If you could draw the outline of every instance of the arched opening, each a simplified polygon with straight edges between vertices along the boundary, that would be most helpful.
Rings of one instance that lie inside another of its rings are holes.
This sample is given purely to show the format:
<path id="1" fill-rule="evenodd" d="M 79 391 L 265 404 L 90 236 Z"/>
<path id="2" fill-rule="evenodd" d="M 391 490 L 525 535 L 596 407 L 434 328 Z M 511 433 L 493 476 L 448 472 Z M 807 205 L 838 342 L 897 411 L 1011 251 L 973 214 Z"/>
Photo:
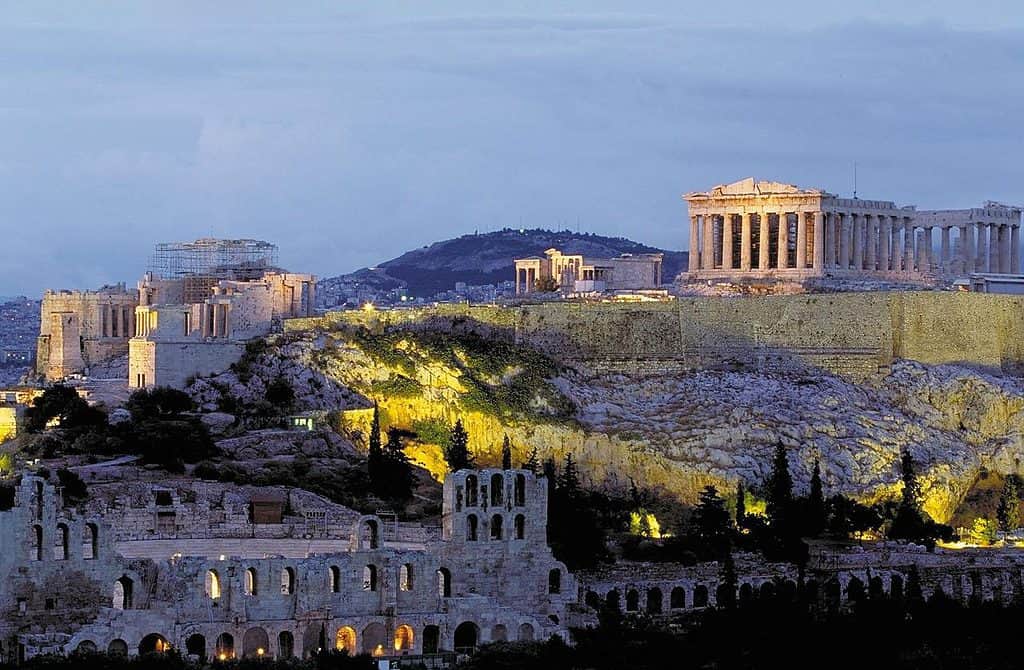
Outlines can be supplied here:
<path id="1" fill-rule="evenodd" d="M 414 584 L 414 569 L 412 563 L 407 563 L 400 566 L 399 583 L 400 590 L 408 592 L 413 590 Z"/>
<path id="2" fill-rule="evenodd" d="M 502 624 L 497 624 L 492 627 L 491 634 L 491 642 L 504 642 L 508 640 L 508 631 L 506 626 Z"/>
<path id="3" fill-rule="evenodd" d="M 288 631 L 283 631 L 278 635 L 277 656 L 278 659 L 285 660 L 290 659 L 294 657 L 294 637 L 292 633 Z"/>
<path id="4" fill-rule="evenodd" d="M 476 506 L 478 503 L 478 478 L 474 475 L 468 475 L 465 480 L 465 492 L 466 506 Z"/>
<path id="5" fill-rule="evenodd" d="M 132 609 L 133 599 L 133 580 L 125 575 L 124 575 L 116 581 L 114 585 L 113 601 L 112 606 L 115 609 L 119 609 L 123 610 Z"/>
<path id="6" fill-rule="evenodd" d="M 387 641 L 385 628 L 383 624 L 377 622 L 373 622 L 366 626 L 362 632 L 362 652 L 370 654 L 374 656 L 383 656 L 386 652 L 386 647 Z"/>
<path id="7" fill-rule="evenodd" d="M 869 598 L 873 600 L 879 600 L 885 597 L 885 591 L 882 579 L 877 575 L 870 578 L 868 584 L 868 590 Z"/>
<path id="8" fill-rule="evenodd" d="M 865 593 L 864 584 L 858 577 L 851 577 L 851 578 L 847 586 L 847 602 L 856 603 L 862 602 L 865 598 Z"/>
<path id="9" fill-rule="evenodd" d="M 502 505 L 504 484 L 502 475 L 497 473 L 492 475 L 490 482 L 490 493 L 491 505 L 496 507 Z"/>
<path id="10" fill-rule="evenodd" d="M 377 522 L 372 519 L 366 519 L 362 525 L 362 542 L 364 546 L 370 549 L 377 549 L 379 546 L 379 527 Z"/>
<path id="11" fill-rule="evenodd" d="M 694 589 L 693 598 L 693 607 L 707 607 L 709 599 L 709 592 L 706 585 L 701 584 L 696 586 Z"/>
<path id="12" fill-rule="evenodd" d="M 586 605 L 592 609 L 596 610 L 600 610 L 602 605 L 601 598 L 596 592 L 592 591 L 587 591 L 584 600 Z"/>
<path id="13" fill-rule="evenodd" d="M 626 597 L 626 612 L 635 612 L 639 610 L 639 594 L 637 590 L 633 589 L 628 589 Z"/>
<path id="14" fill-rule="evenodd" d="M 245 595 L 252 596 L 258 595 L 258 577 L 256 569 L 252 567 L 246 569 L 244 576 L 244 591 Z"/>
<path id="15" fill-rule="evenodd" d="M 233 659 L 235 655 L 234 640 L 232 635 L 228 633 L 223 633 L 216 639 L 215 650 L 215 658 L 222 661 Z"/>
<path id="16" fill-rule="evenodd" d="M 609 608 L 613 610 L 619 610 L 621 597 L 619 592 L 617 589 L 613 589 L 606 595 L 606 602 Z"/>
<path id="17" fill-rule="evenodd" d="M 759 589 L 759 598 L 769 602 L 775 599 L 776 591 L 774 584 L 771 582 L 763 582 Z"/>
<path id="18" fill-rule="evenodd" d="M 461 623 L 455 630 L 454 635 L 454 646 L 457 653 L 470 654 L 474 652 L 478 643 L 479 637 L 479 628 L 475 623 L 469 621 Z"/>
<path id="19" fill-rule="evenodd" d="M 54 548 L 54 559 L 62 561 L 69 559 L 69 530 L 67 525 L 60 522 L 57 526 L 56 540 Z"/>
<path id="20" fill-rule="evenodd" d="M 289 567 L 285 567 L 281 573 L 281 591 L 282 595 L 291 595 L 295 593 L 295 572 L 293 568 Z"/>
<path id="21" fill-rule="evenodd" d="M 524 506 L 525 504 L 526 477 L 522 474 L 518 474 L 515 476 L 514 491 L 514 502 L 515 506 Z"/>
<path id="22" fill-rule="evenodd" d="M 904 596 L 904 581 L 901 575 L 897 574 L 893 574 L 890 579 L 890 597 L 895 600 L 901 600 Z"/>
<path id="23" fill-rule="evenodd" d="M 930 604 L 944 603 L 947 599 L 946 593 L 941 585 L 937 585 L 933 591 L 931 597 L 926 601 Z"/>
<path id="24" fill-rule="evenodd" d="M 813 579 L 805 581 L 803 588 L 802 601 L 807 604 L 813 607 L 818 607 L 819 591 L 819 585 L 817 581 Z"/>
<path id="25" fill-rule="evenodd" d="M 37 561 L 43 561 L 43 528 L 39 525 L 34 525 L 32 528 L 32 542 L 30 560 Z"/>
<path id="26" fill-rule="evenodd" d="M 363 570 L 363 578 L 362 589 L 365 591 L 370 591 L 372 592 L 377 590 L 377 568 L 373 565 L 366 565 Z"/>
<path id="27" fill-rule="evenodd" d="M 95 642 L 91 640 L 82 640 L 77 646 L 75 652 L 79 654 L 94 654 L 98 652 L 97 646 Z"/>
<path id="28" fill-rule="evenodd" d="M 329 581 L 329 590 L 333 593 L 338 593 L 341 589 L 341 569 L 337 566 L 331 566 L 328 573 Z"/>
<path id="29" fill-rule="evenodd" d="M 335 649 L 339 651 L 345 651 L 351 654 L 355 654 L 357 650 L 357 639 L 355 629 L 349 626 L 343 626 L 337 629 L 335 640 Z"/>
<path id="30" fill-rule="evenodd" d="M 670 591 L 670 609 L 684 609 L 686 606 L 686 593 L 684 588 L 676 586 Z"/>
<path id="31" fill-rule="evenodd" d="M 521 540 L 525 539 L 525 516 L 521 514 L 516 515 L 514 520 L 515 534 L 515 539 Z"/>
<path id="32" fill-rule="evenodd" d="M 518 637 L 518 641 L 534 641 L 534 627 L 528 623 L 524 623 L 519 626 Z"/>
<path id="33" fill-rule="evenodd" d="M 836 610 L 841 603 L 841 585 L 839 581 L 836 577 L 833 577 L 826 582 L 824 594 L 826 606 L 831 610 Z"/>
<path id="34" fill-rule="evenodd" d="M 647 612 L 650 614 L 661 614 L 663 607 L 663 595 L 660 588 L 654 587 L 647 590 Z"/>
<path id="35" fill-rule="evenodd" d="M 734 587 L 725 583 L 721 583 L 716 588 L 716 606 L 720 608 L 726 608 L 733 607 L 735 603 L 736 592 Z M 694 607 L 697 607 L 697 597 L 698 593 L 695 587 L 694 596 Z"/>
<path id="36" fill-rule="evenodd" d="M 426 625 L 423 630 L 423 643 L 422 654 L 437 654 L 440 650 L 440 630 L 438 626 L 434 625 Z"/>
<path id="37" fill-rule="evenodd" d="M 155 633 L 150 633 L 141 639 L 138 650 L 140 655 L 155 653 L 164 653 L 171 649 L 169 642 L 162 635 Z"/>
<path id="38" fill-rule="evenodd" d="M 212 600 L 216 600 L 220 598 L 221 594 L 221 590 L 219 576 L 215 570 L 207 570 L 205 577 L 205 595 Z"/>
<path id="39" fill-rule="evenodd" d="M 549 571 L 548 580 L 548 594 L 559 594 L 561 591 L 561 571 L 558 569 L 553 569 Z"/>
<path id="40" fill-rule="evenodd" d="M 753 601 L 753 589 L 752 585 L 748 583 L 743 583 L 739 589 L 739 604 L 741 607 L 750 605 Z"/>
<path id="41" fill-rule="evenodd" d="M 452 591 L 452 579 L 450 571 L 446 568 L 441 567 L 437 572 L 438 580 L 438 596 L 446 598 L 451 597 Z"/>
<path id="42" fill-rule="evenodd" d="M 186 650 L 187 655 L 195 656 L 198 660 L 203 661 L 206 659 L 206 640 L 204 636 L 200 634 L 193 634 L 188 637 L 185 642 Z"/>
<path id="43" fill-rule="evenodd" d="M 491 519 L 490 536 L 491 540 L 501 540 L 503 536 L 502 526 L 503 522 L 502 515 L 494 514 Z"/>
<path id="44" fill-rule="evenodd" d="M 98 545 L 98 537 L 99 533 L 97 524 L 91 523 L 87 523 L 84 528 L 83 547 L 83 559 L 90 560 L 97 559 L 99 554 Z"/>
<path id="45" fill-rule="evenodd" d="M 394 638 L 394 650 L 401 652 L 408 652 L 412 650 L 414 646 L 414 632 L 411 626 L 404 624 L 397 627 Z"/>
<path id="46" fill-rule="evenodd" d="M 476 541 L 478 537 L 478 520 L 476 514 L 469 514 L 466 518 L 466 541 Z"/>
<path id="47" fill-rule="evenodd" d="M 118 638 L 113 640 L 108 644 L 107 649 L 108 655 L 126 657 L 128 654 L 128 646 L 126 641 Z"/>
<path id="48" fill-rule="evenodd" d="M 244 633 L 242 651 L 243 658 L 255 658 L 259 659 L 264 658 L 269 647 L 269 636 L 266 630 L 261 627 L 255 627 L 249 629 Z"/>

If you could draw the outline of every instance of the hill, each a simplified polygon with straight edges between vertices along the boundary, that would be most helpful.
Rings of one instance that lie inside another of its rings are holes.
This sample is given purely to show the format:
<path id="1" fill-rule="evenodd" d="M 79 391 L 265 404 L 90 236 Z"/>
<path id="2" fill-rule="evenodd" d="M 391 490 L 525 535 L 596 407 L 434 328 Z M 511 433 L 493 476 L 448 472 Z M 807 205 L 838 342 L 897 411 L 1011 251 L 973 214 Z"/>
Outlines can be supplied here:
<path id="1" fill-rule="evenodd" d="M 548 248 L 556 247 L 564 252 L 599 258 L 615 257 L 625 253 L 665 253 L 663 276 L 669 281 L 685 268 L 686 256 L 684 252 L 663 250 L 624 238 L 616 238 L 587 233 L 564 231 L 504 229 L 496 232 L 467 235 L 434 243 L 382 263 L 372 270 L 364 269 L 349 274 L 320 280 L 317 291 L 330 303 L 330 296 L 337 294 L 336 288 L 342 285 L 360 284 L 368 280 L 378 286 L 405 287 L 412 296 L 429 297 L 441 291 L 451 290 L 457 281 L 473 285 L 495 284 L 513 279 L 513 259 L 542 254 Z"/>

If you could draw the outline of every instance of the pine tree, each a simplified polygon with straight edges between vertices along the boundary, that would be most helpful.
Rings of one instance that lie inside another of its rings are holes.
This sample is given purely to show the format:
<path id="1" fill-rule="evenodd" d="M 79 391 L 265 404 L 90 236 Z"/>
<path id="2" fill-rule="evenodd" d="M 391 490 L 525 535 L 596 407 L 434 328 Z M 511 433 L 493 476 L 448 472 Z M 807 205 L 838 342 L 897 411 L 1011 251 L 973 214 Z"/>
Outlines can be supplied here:
<path id="1" fill-rule="evenodd" d="M 807 502 L 807 534 L 813 537 L 819 536 L 825 529 L 827 520 L 819 460 L 815 458 L 810 485 L 810 490 Z"/>
<path id="2" fill-rule="evenodd" d="M 1019 524 L 1019 503 L 1018 490 L 1015 479 L 1011 474 L 1005 478 L 997 509 L 997 517 L 999 529 L 1004 532 L 1009 532 L 1016 529 Z"/>
<path id="3" fill-rule="evenodd" d="M 903 486 L 901 506 L 908 510 L 920 512 L 921 491 L 920 486 L 915 473 L 913 459 L 909 450 L 905 450 L 901 457 L 901 473 Z"/>
<path id="4" fill-rule="evenodd" d="M 738 528 L 744 527 L 746 518 L 745 499 L 745 490 L 742 481 L 738 481 L 736 495 L 735 521 Z"/>
<path id="5" fill-rule="evenodd" d="M 735 607 L 736 603 L 736 591 L 738 581 L 731 552 L 727 552 L 724 557 L 723 563 L 720 576 L 720 582 L 717 593 L 717 605 L 722 608 L 727 609 L 731 609 Z"/>
<path id="6" fill-rule="evenodd" d="M 572 458 L 571 454 L 567 454 L 565 460 L 564 468 L 559 478 L 558 485 L 561 493 L 568 498 L 575 498 L 580 492 L 580 486 L 578 470 Z"/>
<path id="7" fill-rule="evenodd" d="M 377 484 L 383 480 L 384 476 L 384 458 L 381 443 L 381 436 L 379 414 L 379 409 L 375 402 L 372 423 L 368 443 L 369 445 L 367 466 L 371 487 L 376 490 Z"/>
<path id="8" fill-rule="evenodd" d="M 789 471 L 786 448 L 781 442 L 776 445 L 771 474 L 767 483 L 766 511 L 769 522 L 778 532 L 785 532 L 792 503 L 793 496 L 792 492 L 793 484 Z"/>
<path id="9" fill-rule="evenodd" d="M 521 467 L 523 470 L 527 470 L 535 474 L 538 472 L 539 467 L 537 448 L 533 447 L 527 460 L 522 463 Z"/>
<path id="10" fill-rule="evenodd" d="M 504 436 L 502 451 L 502 470 L 512 470 L 511 444 L 510 439 L 506 433 Z"/>
<path id="11" fill-rule="evenodd" d="M 694 512 L 694 524 L 699 535 L 702 539 L 713 541 L 727 536 L 729 528 L 730 518 L 724 502 L 713 485 L 707 485 L 698 496 L 700 501 Z"/>
<path id="12" fill-rule="evenodd" d="M 460 417 L 454 425 L 451 430 L 448 448 L 445 453 L 445 457 L 450 471 L 455 472 L 459 470 L 473 468 L 475 464 L 468 448 L 468 441 L 469 437 L 467 432 L 464 428 Z"/>
<path id="13" fill-rule="evenodd" d="M 371 481 L 375 488 L 375 493 L 389 499 L 398 500 L 408 500 L 412 494 L 413 475 L 411 465 L 403 450 L 403 439 L 411 434 L 393 427 L 388 429 L 388 441 L 383 450 L 383 459 L 382 476 L 378 482 Z"/>

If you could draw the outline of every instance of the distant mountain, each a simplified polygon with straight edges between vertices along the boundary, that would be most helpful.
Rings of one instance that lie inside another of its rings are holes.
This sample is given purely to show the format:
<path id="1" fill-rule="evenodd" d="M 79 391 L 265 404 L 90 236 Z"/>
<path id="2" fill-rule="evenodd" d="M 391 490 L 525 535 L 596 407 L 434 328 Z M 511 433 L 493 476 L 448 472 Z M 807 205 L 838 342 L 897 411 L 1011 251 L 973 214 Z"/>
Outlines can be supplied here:
<path id="1" fill-rule="evenodd" d="M 472 285 L 494 284 L 514 279 L 513 259 L 543 254 L 546 249 L 554 247 L 566 253 L 581 254 L 586 257 L 601 258 L 615 257 L 625 253 L 635 254 L 660 252 L 665 254 L 663 276 L 667 283 L 685 268 L 687 253 L 654 248 L 628 239 L 565 231 L 504 229 L 496 232 L 467 235 L 434 243 L 406 253 L 371 269 L 362 269 L 350 274 L 320 280 L 317 291 L 322 295 L 331 295 L 338 286 L 367 282 L 388 288 L 405 287 L 412 296 L 429 297 L 439 292 L 452 289 L 457 281 Z"/>

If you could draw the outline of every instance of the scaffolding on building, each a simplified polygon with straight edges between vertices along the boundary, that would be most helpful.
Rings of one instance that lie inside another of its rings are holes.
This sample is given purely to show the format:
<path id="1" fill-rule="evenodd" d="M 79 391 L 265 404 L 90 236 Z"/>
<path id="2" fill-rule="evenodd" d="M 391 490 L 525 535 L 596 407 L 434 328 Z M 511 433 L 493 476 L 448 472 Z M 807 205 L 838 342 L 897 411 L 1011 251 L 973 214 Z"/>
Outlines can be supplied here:
<path id="1" fill-rule="evenodd" d="M 184 281 L 184 299 L 186 303 L 199 302 L 209 295 L 211 287 L 221 280 L 253 280 L 261 278 L 267 271 L 277 269 L 277 246 L 265 241 L 249 239 L 225 239 L 204 238 L 189 242 L 158 243 L 151 258 L 148 270 L 157 279 Z"/>

